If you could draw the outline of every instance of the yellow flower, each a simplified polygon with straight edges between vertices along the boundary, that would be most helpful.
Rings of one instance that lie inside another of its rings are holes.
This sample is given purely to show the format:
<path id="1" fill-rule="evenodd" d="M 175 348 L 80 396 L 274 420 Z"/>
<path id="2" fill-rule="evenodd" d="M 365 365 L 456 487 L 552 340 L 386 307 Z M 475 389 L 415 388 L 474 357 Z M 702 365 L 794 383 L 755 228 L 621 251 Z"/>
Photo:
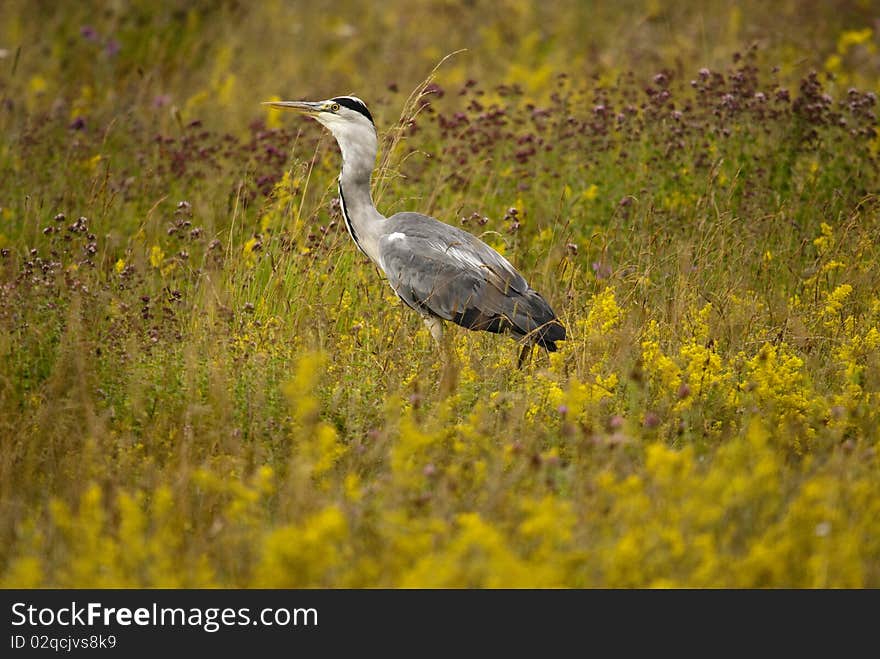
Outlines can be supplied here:
<path id="1" fill-rule="evenodd" d="M 868 42 L 872 37 L 873 31 L 869 26 L 861 30 L 848 30 L 841 33 L 837 43 L 837 52 L 842 55 L 846 53 L 850 48 Z"/>
<path id="2" fill-rule="evenodd" d="M 32 77 L 29 81 L 28 86 L 30 92 L 35 95 L 41 94 L 46 91 L 48 84 L 45 77 L 39 74 Z"/>
<path id="3" fill-rule="evenodd" d="M 590 201 L 595 200 L 598 196 L 598 186 L 594 183 L 588 186 L 581 194 L 581 198 L 586 201 Z"/>
<path id="4" fill-rule="evenodd" d="M 617 303 L 614 290 L 613 288 L 609 287 L 592 297 L 591 307 L 587 317 L 586 325 L 591 331 L 596 332 L 602 335 L 607 334 L 619 324 L 622 314 L 621 310 Z"/>
<path id="5" fill-rule="evenodd" d="M 278 129 L 282 127 L 281 116 L 281 112 L 278 108 L 274 108 L 270 106 L 264 106 L 264 111 L 266 115 L 266 126 L 271 129 Z M 282 100 L 280 96 L 274 95 L 269 97 L 268 102 L 277 102 Z"/>
<path id="6" fill-rule="evenodd" d="M 93 172 L 101 162 L 103 158 L 102 154 L 97 154 L 86 161 L 85 165 L 88 170 Z"/>
<path id="7" fill-rule="evenodd" d="M 242 249 L 246 265 L 249 267 L 253 267 L 255 265 L 257 256 L 255 248 L 261 241 L 257 238 L 252 236 L 244 245 Z"/>
<path id="8" fill-rule="evenodd" d="M 346 563 L 348 530 L 346 518 L 336 506 L 329 506 L 305 520 L 302 524 L 282 526 L 268 534 L 263 543 L 264 552 L 257 569 L 257 583 L 264 587 L 280 588 L 327 587 L 336 583 L 332 575 Z"/>
<path id="9" fill-rule="evenodd" d="M 822 314 L 826 319 L 825 326 L 832 326 L 836 323 L 846 301 L 854 289 L 850 284 L 842 284 L 826 295 L 826 302 Z"/>
<path id="10" fill-rule="evenodd" d="M 821 235 L 812 241 L 815 246 L 820 254 L 824 253 L 830 246 L 833 235 L 833 231 L 831 226 L 824 222 L 820 224 Z"/>
<path id="11" fill-rule="evenodd" d="M 828 56 L 825 62 L 824 67 L 826 71 L 833 73 L 839 72 L 842 63 L 842 59 L 840 55 L 835 53 Z"/>
<path id="12" fill-rule="evenodd" d="M 165 254 L 159 245 L 152 245 L 150 253 L 150 263 L 152 267 L 156 268 L 160 268 L 163 262 Z"/>

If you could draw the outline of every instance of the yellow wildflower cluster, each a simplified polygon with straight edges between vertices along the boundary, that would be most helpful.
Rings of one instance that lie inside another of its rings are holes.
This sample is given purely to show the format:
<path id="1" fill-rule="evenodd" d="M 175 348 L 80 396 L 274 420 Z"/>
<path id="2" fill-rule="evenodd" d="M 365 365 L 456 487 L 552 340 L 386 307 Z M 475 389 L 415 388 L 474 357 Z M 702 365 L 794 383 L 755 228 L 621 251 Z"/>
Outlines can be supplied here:
<path id="1" fill-rule="evenodd" d="M 86 487 L 75 512 L 56 500 L 46 521 L 31 520 L 26 552 L 17 555 L 5 573 L 2 585 L 199 586 L 217 585 L 307 587 L 384 585 L 425 587 L 692 586 L 764 587 L 769 586 L 859 586 L 867 584 L 880 549 L 880 507 L 873 484 L 880 466 L 872 456 L 854 478 L 837 478 L 843 455 L 825 465 L 790 462 L 774 448 L 777 440 L 756 420 L 746 430 L 720 447 L 711 463 L 703 463 L 693 447 L 677 450 L 657 441 L 645 444 L 641 474 L 591 451 L 589 461 L 575 461 L 576 477 L 564 493 L 546 485 L 555 466 L 534 467 L 528 455 L 507 464 L 511 488 L 485 491 L 486 482 L 464 483 L 459 472 L 445 468 L 427 469 L 426 457 L 436 455 L 436 430 L 410 425 L 390 448 L 393 473 L 419 473 L 435 482 L 416 498 L 402 495 L 397 478 L 373 480 L 370 497 L 334 497 L 351 478 L 330 474 L 330 488 L 309 493 L 307 507 L 298 511 L 276 505 L 285 478 L 264 466 L 246 480 L 228 479 L 202 467 L 182 490 L 122 490 L 107 500 L 98 484 Z M 540 469 L 543 493 L 522 495 L 523 488 L 536 492 L 529 473 Z M 206 536 L 197 548 L 183 538 L 194 532 Z M 467 458 L 447 457 L 447 466 L 462 466 Z M 490 473 L 498 467 L 497 455 L 486 460 Z M 509 509 L 501 520 L 492 512 L 499 507 Z M 447 508 L 457 487 L 459 504 Z M 798 484 L 793 490 L 781 486 L 794 478 Z"/>
<path id="2" fill-rule="evenodd" d="M 320 404 L 315 392 L 326 358 L 322 354 L 315 353 L 307 355 L 300 360 L 297 367 L 295 377 L 284 386 L 284 391 L 289 401 L 293 418 L 293 429 L 294 459 L 297 465 L 305 468 L 313 479 L 320 480 L 347 451 L 347 447 L 339 441 L 338 434 L 334 427 L 318 418 Z"/>

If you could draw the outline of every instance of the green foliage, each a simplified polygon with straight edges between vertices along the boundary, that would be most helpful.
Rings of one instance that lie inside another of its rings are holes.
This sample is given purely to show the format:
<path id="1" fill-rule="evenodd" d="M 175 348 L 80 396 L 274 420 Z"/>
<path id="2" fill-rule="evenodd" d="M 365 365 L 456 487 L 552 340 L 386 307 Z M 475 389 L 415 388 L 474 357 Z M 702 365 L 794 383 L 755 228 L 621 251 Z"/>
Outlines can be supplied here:
<path id="1" fill-rule="evenodd" d="M 0 5 L 0 578 L 1 586 L 874 587 L 880 586 L 880 456 L 880 212 L 876 107 L 878 56 L 870 3 L 584 3 L 578 2 L 412 3 L 150 3 L 133 1 L 114 4 L 9 2 Z M 479 235 L 513 261 L 552 304 L 568 329 L 568 340 L 516 370 L 518 347 L 508 338 L 453 329 L 451 360 L 442 364 L 429 333 L 352 246 L 335 201 L 338 149 L 319 126 L 259 106 L 272 97 L 315 99 L 355 92 L 374 110 L 384 151 L 373 185 L 380 211 L 420 210 Z M 425 81 L 438 60 L 463 46 Z"/>

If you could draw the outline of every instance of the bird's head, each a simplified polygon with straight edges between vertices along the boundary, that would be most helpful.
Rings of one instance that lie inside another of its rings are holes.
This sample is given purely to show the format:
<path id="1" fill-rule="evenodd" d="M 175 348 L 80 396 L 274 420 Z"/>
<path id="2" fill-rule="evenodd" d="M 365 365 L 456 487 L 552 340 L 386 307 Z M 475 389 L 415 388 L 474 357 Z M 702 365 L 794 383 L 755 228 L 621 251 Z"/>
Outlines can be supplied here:
<path id="1" fill-rule="evenodd" d="M 359 150 L 361 148 L 373 149 L 375 154 L 377 137 L 372 115 L 364 103 L 359 98 L 352 96 L 340 96 L 326 100 L 316 102 L 300 101 L 268 101 L 263 104 L 275 108 L 291 110 L 312 117 L 331 131 L 345 154 L 347 149 Z"/>
<path id="2" fill-rule="evenodd" d="M 312 117 L 331 131 L 340 147 L 344 163 L 348 164 L 349 173 L 361 178 L 365 177 L 369 180 L 369 174 L 373 167 L 378 147 L 377 133 L 372 116 L 363 101 L 353 96 L 339 96 L 323 101 L 314 102 L 302 101 L 270 101 L 263 104 L 276 108 L 291 110 Z"/>

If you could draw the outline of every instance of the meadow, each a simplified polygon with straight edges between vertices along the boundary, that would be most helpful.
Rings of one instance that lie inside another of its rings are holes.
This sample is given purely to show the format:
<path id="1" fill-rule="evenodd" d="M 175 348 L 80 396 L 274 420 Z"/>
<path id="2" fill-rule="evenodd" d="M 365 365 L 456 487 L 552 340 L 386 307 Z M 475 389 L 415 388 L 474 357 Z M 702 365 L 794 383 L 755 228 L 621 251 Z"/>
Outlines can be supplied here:
<path id="1" fill-rule="evenodd" d="M 876 94 L 880 85 L 880 15 L 874 2 L 454 1 L 360 3 L 353 0 L 243 3 L 232 0 L 83 2 L 11 1 L 0 3 L 0 587 L 880 587 L 880 212 Z M 470 230 L 504 254 L 549 301 L 569 331 L 558 353 L 540 353 L 517 370 L 518 345 L 507 337 L 450 328 L 455 357 L 445 368 L 426 328 L 398 299 L 346 233 L 335 192 L 340 156 L 333 138 L 315 122 L 260 106 L 263 100 L 318 100 L 353 93 L 367 102 L 379 128 L 381 151 L 372 189 L 382 213 L 416 210 Z"/>

